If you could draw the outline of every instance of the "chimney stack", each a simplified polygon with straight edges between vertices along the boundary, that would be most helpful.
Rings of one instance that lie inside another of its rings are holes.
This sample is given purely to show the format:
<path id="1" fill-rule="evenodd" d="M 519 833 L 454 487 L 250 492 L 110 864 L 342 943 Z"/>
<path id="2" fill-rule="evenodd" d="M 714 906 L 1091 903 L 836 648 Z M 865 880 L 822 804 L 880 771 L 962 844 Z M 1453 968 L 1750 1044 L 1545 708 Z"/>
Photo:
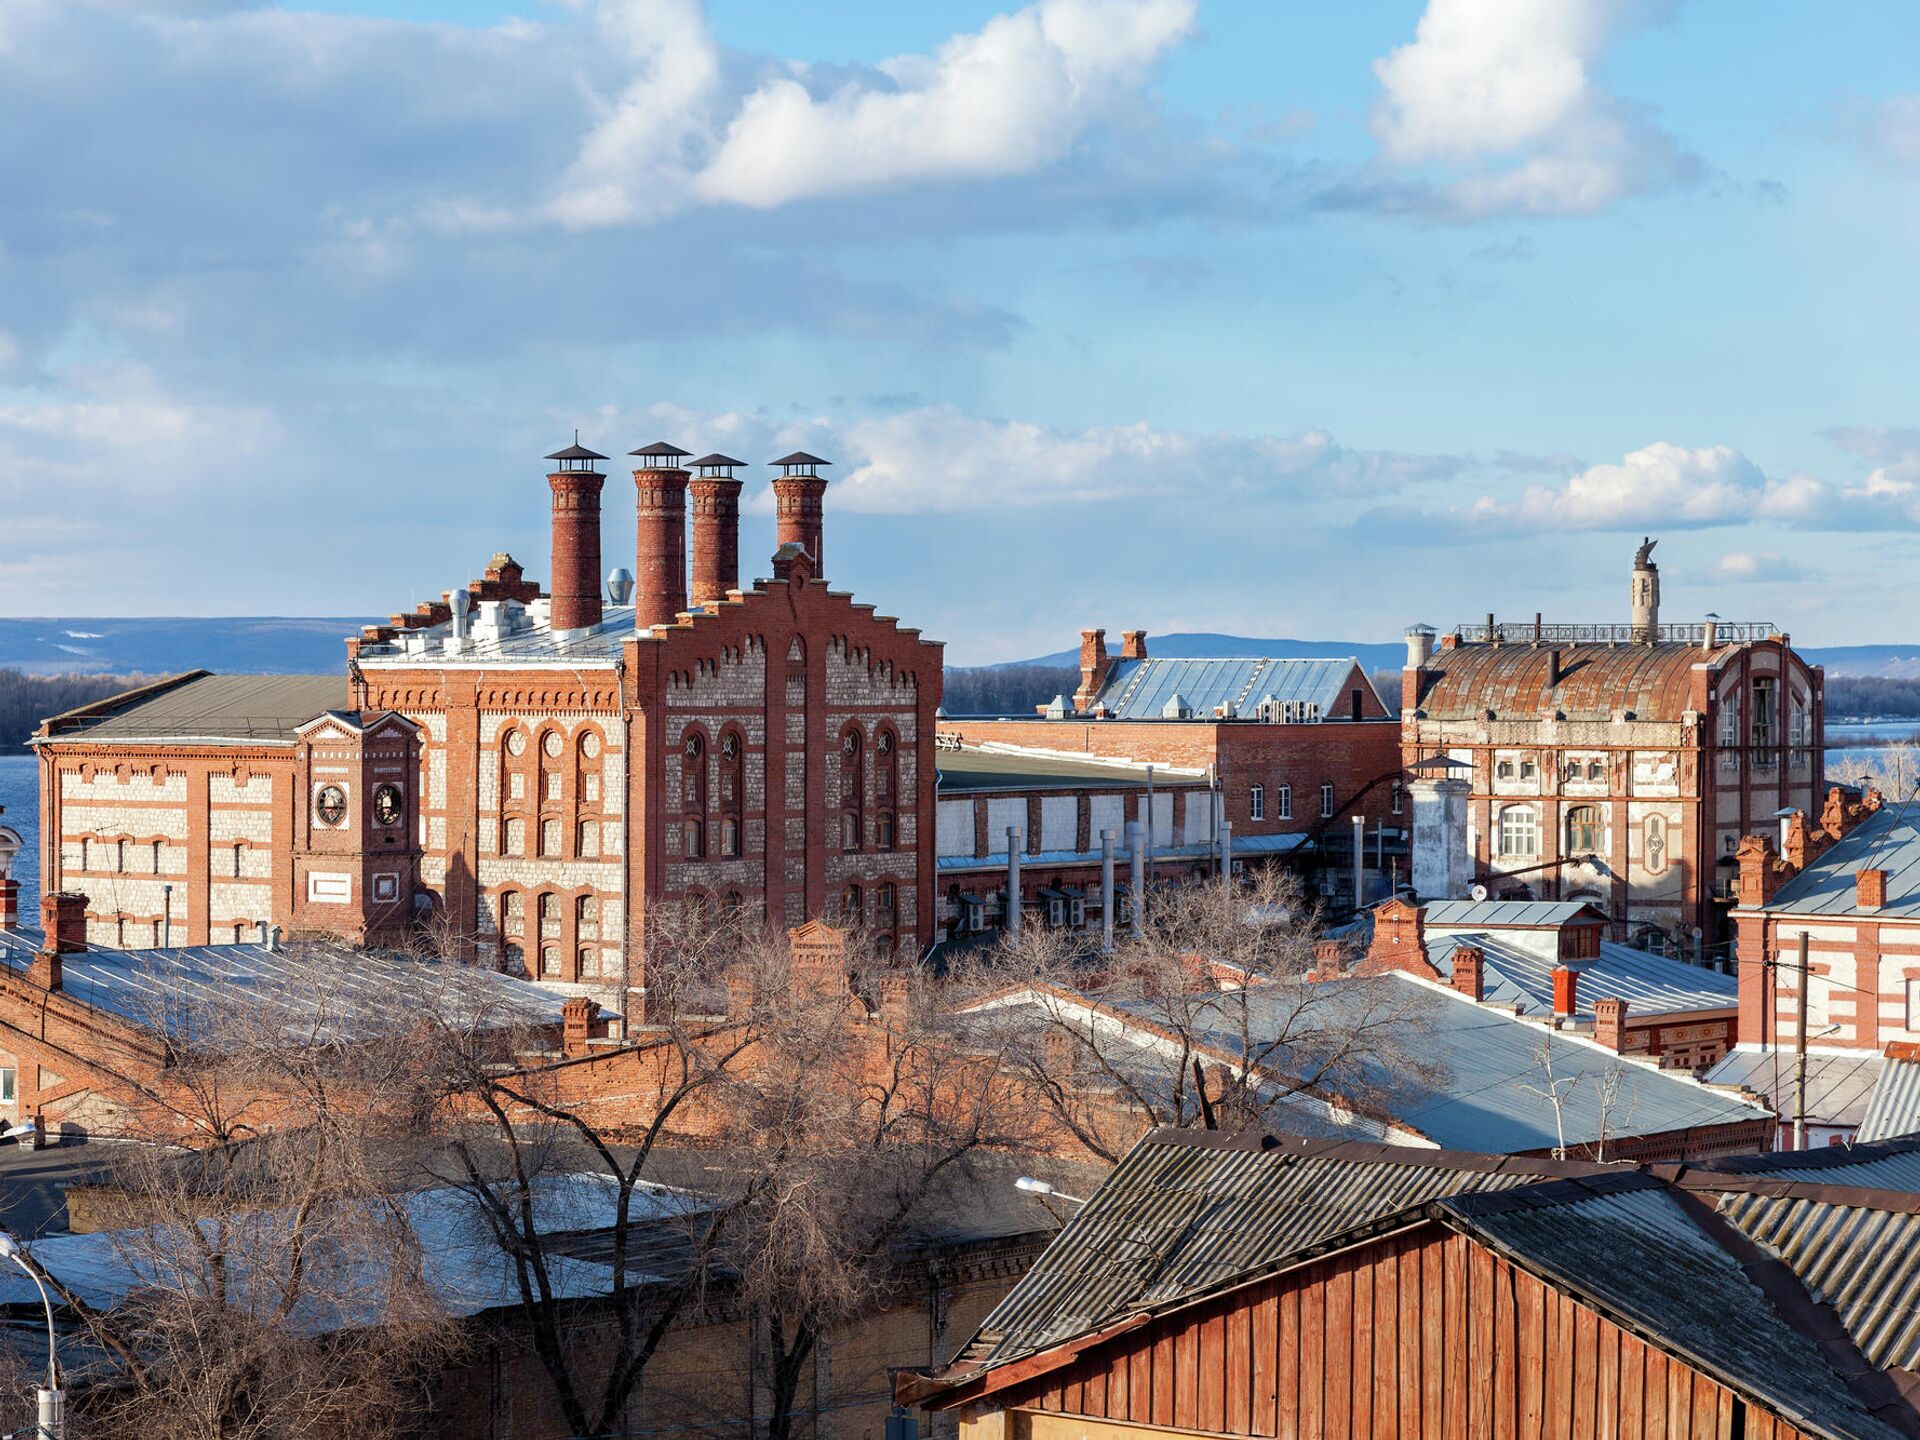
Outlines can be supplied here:
<path id="1" fill-rule="evenodd" d="M 605 476 L 594 467 L 607 458 L 578 444 L 577 434 L 573 445 L 546 457 L 556 465 L 547 478 L 552 492 L 552 551 L 550 625 L 555 632 L 581 630 L 599 624 L 603 616 L 599 584 L 601 554 L 600 499 Z M 464 615 L 455 626 L 455 633 L 464 639 Z"/>
<path id="2" fill-rule="evenodd" d="M 1578 971 L 1566 966 L 1558 966 L 1552 971 L 1553 993 L 1553 1012 L 1556 1017 L 1569 1018 L 1577 1014 Z"/>
<path id="3" fill-rule="evenodd" d="M 728 592 L 738 588 L 739 505 L 742 483 L 732 472 L 746 463 L 715 452 L 691 462 L 697 472 L 688 489 L 691 515 L 691 574 L 689 603 L 695 608 L 725 599 Z"/>
<path id="4" fill-rule="evenodd" d="M 1105 680 L 1110 664 L 1103 629 L 1086 629 L 1081 631 L 1080 656 L 1079 661 L 1081 680 L 1073 699 L 1075 709 L 1084 712 L 1090 708 Z"/>
<path id="5" fill-rule="evenodd" d="M 1148 658 L 1147 643 L 1147 632 L 1143 630 L 1130 630 L 1122 632 L 1122 659 L 1143 660 Z"/>
<path id="6" fill-rule="evenodd" d="M 61 891 L 44 895 L 41 900 L 42 944 L 29 966 L 28 981 L 50 991 L 61 990 L 63 982 L 63 956 L 84 953 L 86 949 L 86 895 L 74 892 Z"/>
<path id="7" fill-rule="evenodd" d="M 1595 1018 L 1594 1041 L 1617 1054 L 1625 1049 L 1625 1019 L 1628 1006 L 1626 1001 L 1613 997 L 1599 999 L 1595 1003 Z"/>
<path id="8" fill-rule="evenodd" d="M 1454 950 L 1451 960 L 1452 987 L 1477 1003 L 1484 998 L 1484 953 L 1479 947 L 1471 945 L 1461 945 Z"/>
<path id="9" fill-rule="evenodd" d="M 1636 551 L 1630 591 L 1632 638 L 1641 643 L 1652 643 L 1658 635 L 1659 578 L 1657 565 L 1651 560 L 1651 552 L 1659 542 L 1647 536 Z"/>
<path id="10" fill-rule="evenodd" d="M 18 882 L 9 876 L 0 875 L 0 931 L 11 931 L 19 929 L 19 901 L 20 887 Z"/>
<path id="11" fill-rule="evenodd" d="M 1879 910 L 1885 906 L 1888 871 L 1881 868 L 1865 868 L 1856 872 L 1856 906 L 1862 910 Z"/>
<path id="12" fill-rule="evenodd" d="M 802 451 L 797 451 L 772 463 L 781 471 L 772 483 L 777 511 L 776 544 L 783 546 L 790 543 L 799 545 L 811 559 L 815 576 L 824 575 L 823 541 L 823 496 L 828 481 L 818 474 L 818 468 L 831 463 Z"/>
<path id="13" fill-rule="evenodd" d="M 631 452 L 642 464 L 633 473 L 637 494 L 636 587 L 634 593 L 635 625 L 638 630 L 672 622 L 687 608 L 686 505 L 689 475 L 677 465 L 688 453 L 662 441 Z"/>

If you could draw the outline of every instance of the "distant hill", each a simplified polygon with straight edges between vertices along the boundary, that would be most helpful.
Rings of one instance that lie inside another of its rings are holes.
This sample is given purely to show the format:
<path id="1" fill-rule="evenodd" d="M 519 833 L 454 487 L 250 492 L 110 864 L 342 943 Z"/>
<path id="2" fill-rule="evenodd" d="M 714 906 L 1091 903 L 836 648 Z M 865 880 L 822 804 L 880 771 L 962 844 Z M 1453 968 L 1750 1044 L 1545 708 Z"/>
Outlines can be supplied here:
<path id="1" fill-rule="evenodd" d="M 1149 655 L 1167 658 L 1195 658 L 1261 655 L 1283 658 L 1355 657 L 1369 673 L 1400 669 L 1406 656 L 1403 643 L 1376 644 L 1348 641 L 1317 641 L 1288 638 L 1260 638 L 1209 633 L 1172 633 L 1148 636 Z M 1875 676 L 1920 678 L 1920 644 L 1906 645 L 1871 645 L 1803 648 L 1801 652 L 1812 664 L 1823 665 L 1831 676 Z M 1010 665 L 1043 666 L 1078 665 L 1078 648 L 1006 663 Z M 1109 650 L 1117 655 L 1120 645 L 1117 633 L 1108 632 Z"/>
<path id="2" fill-rule="evenodd" d="M 162 617 L 116 618 L 0 618 L 0 669 L 14 669 L 31 675 L 171 673 L 200 667 L 218 673 L 326 673 L 342 669 L 346 656 L 344 641 L 371 620 L 354 617 Z"/>

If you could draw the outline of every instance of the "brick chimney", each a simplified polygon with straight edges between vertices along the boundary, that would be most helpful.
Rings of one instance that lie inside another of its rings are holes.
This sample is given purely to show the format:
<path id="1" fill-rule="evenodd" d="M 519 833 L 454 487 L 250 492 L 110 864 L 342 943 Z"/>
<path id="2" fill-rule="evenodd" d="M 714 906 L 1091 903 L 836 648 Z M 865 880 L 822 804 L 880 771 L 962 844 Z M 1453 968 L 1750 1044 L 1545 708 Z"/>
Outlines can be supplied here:
<path id="1" fill-rule="evenodd" d="M 1144 660 L 1148 658 L 1147 641 L 1147 632 L 1143 630 L 1122 631 L 1122 659 Z"/>
<path id="2" fill-rule="evenodd" d="M 1579 972 L 1567 966 L 1556 966 L 1552 972 L 1553 990 L 1553 1012 L 1556 1017 L 1569 1018 L 1577 1013 L 1577 997 Z"/>
<path id="3" fill-rule="evenodd" d="M 84 894 L 62 891 L 43 895 L 41 902 L 42 945 L 31 962 L 28 973 L 29 982 L 49 991 L 60 991 L 63 981 L 62 956 L 83 953 L 86 949 L 86 914 L 87 898 Z"/>
<path id="4" fill-rule="evenodd" d="M 1476 1002 L 1482 1001 L 1484 994 L 1484 953 L 1478 946 L 1462 945 L 1454 950 L 1452 956 L 1452 986 Z"/>
<path id="5" fill-rule="evenodd" d="M 637 495 L 637 531 L 634 603 L 636 629 L 671 623 L 687 608 L 686 505 L 689 476 L 677 463 L 689 453 L 662 441 L 631 452 L 642 463 L 633 473 Z"/>
<path id="6" fill-rule="evenodd" d="M 604 478 L 595 465 L 607 458 L 580 445 L 576 437 L 575 444 L 546 457 L 556 465 L 547 477 L 552 494 L 552 554 L 550 624 L 554 631 L 579 630 L 599 624 L 603 616 L 600 587 L 601 550 L 600 501 Z"/>
<path id="7" fill-rule="evenodd" d="M 817 473 L 820 467 L 831 463 L 802 451 L 795 452 L 771 463 L 781 471 L 772 483 L 777 515 L 776 538 L 778 545 L 793 543 L 802 547 L 811 558 L 814 575 L 824 575 L 823 540 L 823 496 L 828 481 Z"/>
<path id="8" fill-rule="evenodd" d="M 1073 697 L 1075 710 L 1084 711 L 1091 706 L 1105 680 L 1111 664 L 1106 647 L 1104 629 L 1085 629 L 1081 632 L 1080 655 L 1080 684 Z"/>
<path id="9" fill-rule="evenodd" d="M 569 1058 L 583 1055 L 587 1052 L 598 1007 L 591 999 L 576 996 L 567 999 L 563 1005 L 563 1051 Z"/>
<path id="10" fill-rule="evenodd" d="M 1425 908 L 1396 897 L 1381 905 L 1374 911 L 1374 924 L 1363 969 L 1367 974 L 1396 970 L 1435 980 L 1442 978 L 1427 957 L 1425 950 L 1424 923 Z"/>
<path id="11" fill-rule="evenodd" d="M 732 473 L 745 463 L 715 452 L 692 462 L 696 472 L 688 490 L 691 532 L 690 605 L 696 608 L 725 599 L 728 592 L 738 587 L 739 506 L 742 482 Z"/>
<path id="12" fill-rule="evenodd" d="M 1766 905 L 1790 876 L 1779 862 L 1771 836 L 1749 835 L 1740 841 L 1735 853 L 1739 868 L 1739 904 L 1749 909 Z"/>
<path id="13" fill-rule="evenodd" d="M 905 975 L 883 976 L 878 983 L 878 1017 L 891 1028 L 900 1029 L 906 1025 L 911 1007 L 912 981 Z"/>
<path id="14" fill-rule="evenodd" d="M 1888 872 L 1881 868 L 1864 868 L 1855 873 L 1856 907 L 1863 910 L 1879 910 L 1885 906 Z"/>
<path id="15" fill-rule="evenodd" d="M 1594 1004 L 1595 1016 L 1594 1040 L 1599 1044 L 1617 1053 L 1621 1053 L 1625 1047 L 1627 1001 L 1609 996 L 1598 1000 Z"/>
<path id="16" fill-rule="evenodd" d="M 10 931 L 19 929 L 19 901 L 20 887 L 18 882 L 8 876 L 0 876 L 0 931 Z"/>

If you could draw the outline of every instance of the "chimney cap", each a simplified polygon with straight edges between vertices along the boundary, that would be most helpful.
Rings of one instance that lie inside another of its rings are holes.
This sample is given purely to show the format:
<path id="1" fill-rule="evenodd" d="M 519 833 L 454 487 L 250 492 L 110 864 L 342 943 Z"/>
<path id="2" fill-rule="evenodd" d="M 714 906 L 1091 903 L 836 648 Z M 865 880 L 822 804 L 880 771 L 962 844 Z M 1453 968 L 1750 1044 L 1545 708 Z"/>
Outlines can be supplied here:
<path id="1" fill-rule="evenodd" d="M 543 457 L 550 460 L 565 462 L 588 462 L 605 460 L 607 457 L 581 445 L 576 431 L 574 444 Z"/>
<path id="2" fill-rule="evenodd" d="M 814 468 L 833 463 L 802 451 L 797 451 L 768 463 L 782 468 L 783 472 L 790 473 L 796 470 L 803 474 L 810 474 Z"/>
<path id="3" fill-rule="evenodd" d="M 691 461 L 694 466 L 703 471 L 715 471 L 728 470 L 745 466 L 746 462 L 716 452 Z"/>
<path id="4" fill-rule="evenodd" d="M 646 459 L 675 460 L 687 458 L 691 452 L 683 450 L 664 441 L 656 441 L 649 445 L 630 451 L 629 455 Z"/>

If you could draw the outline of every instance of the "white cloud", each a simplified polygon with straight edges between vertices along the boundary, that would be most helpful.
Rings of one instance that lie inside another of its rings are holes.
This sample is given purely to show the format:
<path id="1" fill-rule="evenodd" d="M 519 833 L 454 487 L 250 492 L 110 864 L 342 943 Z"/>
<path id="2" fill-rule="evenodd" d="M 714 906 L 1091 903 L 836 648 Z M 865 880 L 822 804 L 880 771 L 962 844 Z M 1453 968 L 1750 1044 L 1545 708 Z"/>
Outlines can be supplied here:
<path id="1" fill-rule="evenodd" d="M 1733 551 L 1722 556 L 1715 566 L 1714 572 L 1717 578 L 1734 583 L 1796 580 L 1805 578 L 1806 573 L 1801 566 L 1777 551 L 1750 552 L 1746 551 Z"/>
<path id="2" fill-rule="evenodd" d="M 1573 214 L 1593 212 L 1624 196 L 1674 182 L 1691 174 L 1692 162 L 1638 110 L 1596 83 L 1593 72 L 1610 42 L 1628 25 L 1644 22 L 1662 8 L 1611 0 L 1429 0 L 1413 41 L 1374 63 L 1381 90 L 1371 124 L 1386 163 L 1399 168 L 1435 167 L 1431 203 L 1464 219 L 1504 213 Z"/>
<path id="3" fill-rule="evenodd" d="M 1858 104 L 1846 107 L 1843 128 L 1868 149 L 1897 164 L 1920 168 L 1920 95 L 1898 95 L 1881 102 Z"/>
<path id="4" fill-rule="evenodd" d="M 1064 156 L 1115 95 L 1138 87 L 1152 63 L 1191 30 L 1195 0 L 1045 0 L 991 20 L 978 32 L 952 37 L 930 57 L 900 57 L 878 67 L 889 84 L 850 82 L 817 99 L 795 78 L 776 78 L 749 95 L 728 127 L 723 145 L 696 182 L 696 192 L 708 199 L 765 208 L 812 196 L 935 178 L 1028 174 Z"/>

